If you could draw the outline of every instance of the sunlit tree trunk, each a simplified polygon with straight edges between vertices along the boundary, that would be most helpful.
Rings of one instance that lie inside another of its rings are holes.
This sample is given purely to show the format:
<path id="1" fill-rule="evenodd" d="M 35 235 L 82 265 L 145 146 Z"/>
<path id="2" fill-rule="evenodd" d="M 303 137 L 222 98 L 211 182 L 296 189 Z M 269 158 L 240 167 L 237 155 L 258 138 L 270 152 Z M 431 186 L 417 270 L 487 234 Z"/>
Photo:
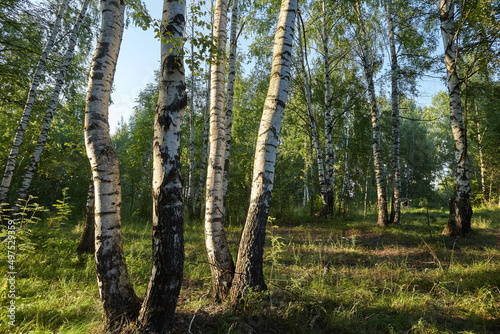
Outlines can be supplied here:
<path id="1" fill-rule="evenodd" d="M 441 30 L 445 52 L 444 51 L 447 74 L 447 84 L 449 93 L 450 115 L 451 126 L 455 149 L 455 188 L 453 197 L 450 202 L 450 216 L 446 227 L 444 233 L 450 235 L 464 235 L 472 231 L 471 226 L 472 209 L 470 197 L 469 159 L 467 146 L 466 131 L 463 121 L 462 108 L 460 92 L 461 83 L 457 71 L 457 62 L 458 54 L 457 43 L 458 33 L 455 23 L 455 17 L 454 2 L 450 0 L 440 0 L 439 5 L 439 10 L 441 25 Z"/>
<path id="2" fill-rule="evenodd" d="M 94 208 L 95 202 L 94 187 L 93 180 L 90 181 L 89 186 L 87 197 L 86 208 L 86 218 L 84 228 L 80 237 L 79 242 L 77 249 L 78 253 L 95 253 L 95 229 Z"/>
<path id="3" fill-rule="evenodd" d="M 85 118 L 85 143 L 92 170 L 95 192 L 95 254 L 97 279 L 100 297 L 103 303 L 103 308 L 106 321 L 113 325 L 120 324 L 124 318 L 135 317 L 140 306 L 129 278 L 122 246 L 121 217 L 121 190 L 119 170 L 119 160 L 111 141 L 108 120 L 108 108 L 111 89 L 122 36 L 124 2 L 116 0 L 102 0 L 101 4 L 102 22 L 100 35 L 92 61 L 86 101 Z"/>
<path id="4" fill-rule="evenodd" d="M 71 32 L 68 48 L 65 54 L 63 63 L 56 78 L 56 84 L 52 93 L 52 94 L 43 124 L 34 152 L 32 156 L 27 170 L 25 174 L 16 200 L 21 199 L 23 200 L 27 198 L 28 192 L 34 175 L 42 154 L 48 135 L 54 115 L 59 99 L 60 92 L 64 83 L 66 72 L 70 65 L 73 58 L 75 46 L 77 41 L 78 33 L 85 16 L 89 1 L 89 0 L 84 1 L 84 2 L 80 12 Z"/>
<path id="5" fill-rule="evenodd" d="M 323 162 L 323 156 L 318 134 L 315 117 L 312 112 L 311 91 L 308 71 L 306 70 L 305 59 L 305 53 L 302 44 L 302 33 L 301 24 L 299 21 L 298 28 L 299 26 L 298 33 L 299 49 L 301 66 L 301 70 L 304 80 L 304 92 L 306 99 L 306 107 L 308 118 L 310 123 L 312 136 L 316 154 L 316 158 L 318 166 L 318 174 L 322 204 L 322 210 L 321 214 L 327 218 L 331 213 L 329 210 L 327 187 L 327 183 L 325 179 L 325 170 Z"/>
<path id="6" fill-rule="evenodd" d="M 62 0 L 62 1 L 59 7 L 54 26 L 48 38 L 47 43 L 41 55 L 32 80 L 27 100 L 10 153 L 6 163 L 5 169 L 0 187 L 0 206 L 8 203 L 8 195 L 12 181 L 14 171 L 16 164 L 18 154 L 23 141 L 23 137 L 29 121 L 31 112 L 36 96 L 40 82 L 41 75 L 45 69 L 47 59 L 53 47 L 61 26 L 62 19 L 67 7 L 69 0 Z"/>
<path id="7" fill-rule="evenodd" d="M 359 2 L 357 1 L 355 6 L 360 32 L 360 38 L 362 53 L 362 62 L 370 96 L 371 117 L 373 138 L 372 136 L 372 145 L 374 169 L 375 173 L 377 189 L 378 205 L 378 216 L 377 225 L 382 226 L 388 225 L 389 221 L 387 205 L 387 200 L 386 189 L 380 150 L 380 129 L 378 116 L 379 114 L 373 78 L 373 68 L 363 19 Z"/>
<path id="8" fill-rule="evenodd" d="M 230 44 L 229 67 L 227 89 L 226 115 L 226 141 L 225 156 L 223 180 L 223 193 L 224 213 L 226 218 L 227 214 L 227 195 L 229 180 L 229 165 L 232 123 L 232 118 L 234 94 L 234 89 L 236 74 L 236 63 L 237 41 L 237 31 L 238 9 L 238 0 L 233 0 L 230 35 Z"/>
<path id="9" fill-rule="evenodd" d="M 191 91 L 189 105 L 189 129 L 190 133 L 189 142 L 189 150 L 190 154 L 189 159 L 189 173 L 188 184 L 187 205 L 189 219 L 194 217 L 194 208 L 195 192 L 194 187 L 195 179 L 194 181 L 195 164 L 194 155 L 195 151 L 194 136 L 194 94 L 195 88 L 194 77 L 195 77 L 193 68 L 191 74 Z M 191 38 L 195 39 L 195 25 L 194 20 L 191 20 Z M 191 43 L 191 64 L 194 64 L 194 43 Z M 194 15 L 193 11 L 194 7 L 194 0 L 191 0 L 191 15 Z"/>
<path id="10" fill-rule="evenodd" d="M 333 214 L 334 206 L 335 191 L 334 186 L 334 171 L 333 173 L 334 156 L 332 146 L 332 133 L 333 129 L 332 116 L 331 86 L 329 54 L 329 36 L 328 25 L 325 0 L 322 3 L 322 31 L 323 53 L 323 62 L 325 81 L 325 95 L 324 99 L 325 119 L 325 126 L 324 130 L 325 134 L 325 164 L 326 168 L 325 179 L 327 191 L 328 205 L 328 212 Z"/>
<path id="11" fill-rule="evenodd" d="M 215 8 L 214 30 L 213 35 L 214 41 L 217 45 L 217 52 L 212 55 L 211 75 L 210 124 L 210 141 L 209 160 L 207 172 L 205 220 L 205 242 L 211 271 L 214 299 L 220 301 L 224 300 L 229 292 L 234 272 L 234 264 L 229 250 L 224 228 L 223 178 L 225 157 L 226 137 L 224 99 L 225 66 L 224 55 L 226 44 L 227 4 L 227 0 L 217 0 Z"/>
<path id="12" fill-rule="evenodd" d="M 478 110 L 477 104 L 475 104 L 476 128 L 477 126 L 477 138 L 479 154 L 480 173 L 481 177 L 481 181 L 482 199 L 483 203 L 487 203 L 486 190 L 486 179 L 485 181 L 486 168 L 483 151 L 483 143 L 482 128 L 479 115 Z M 491 197 L 491 182 L 490 185 L 490 193 L 488 199 Z"/>
<path id="13" fill-rule="evenodd" d="M 239 303 L 240 299 L 248 288 L 263 290 L 267 289 L 263 273 L 263 256 L 266 226 L 268 218 L 273 187 L 278 141 L 283 114 L 288 95 L 294 26 L 297 9 L 297 0 L 282 0 L 278 24 L 275 35 L 271 76 L 269 87 L 260 124 L 255 153 L 250 202 L 245 225 L 240 242 L 235 275 L 231 292 L 232 303 Z"/>
<path id="14" fill-rule="evenodd" d="M 399 69 L 395 41 L 395 30 L 393 21 L 392 4 L 392 0 L 387 0 L 387 15 L 389 30 L 389 37 L 391 60 L 391 79 L 392 89 L 391 96 L 392 118 L 392 137 L 393 141 L 392 158 L 392 167 L 393 189 L 392 206 L 390 219 L 390 223 L 400 224 L 400 220 L 401 212 L 400 208 L 401 202 L 401 188 L 400 165 L 400 145 L 399 122 L 399 88 L 398 84 L 399 78 Z"/>
<path id="15" fill-rule="evenodd" d="M 153 159 L 153 209 L 152 272 L 145 298 L 140 313 L 139 320 L 143 332 L 154 333 L 168 333 L 173 327 L 175 309 L 182 282 L 184 261 L 183 218 L 183 193 L 180 156 L 181 156 L 182 118 L 187 102 L 184 67 L 181 47 L 176 43 L 183 38 L 186 19 L 186 1 L 164 1 L 162 21 L 170 23 L 162 26 L 162 35 L 165 40 L 161 46 L 161 66 L 158 102 L 156 106 L 154 128 Z"/>

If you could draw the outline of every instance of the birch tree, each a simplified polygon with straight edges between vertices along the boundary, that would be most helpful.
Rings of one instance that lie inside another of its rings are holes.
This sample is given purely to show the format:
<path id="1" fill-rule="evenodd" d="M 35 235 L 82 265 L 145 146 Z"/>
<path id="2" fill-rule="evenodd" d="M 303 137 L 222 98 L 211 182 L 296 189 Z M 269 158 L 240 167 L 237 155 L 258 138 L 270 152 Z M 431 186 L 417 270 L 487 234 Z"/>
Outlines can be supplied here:
<path id="1" fill-rule="evenodd" d="M 199 218 L 201 214 L 202 196 L 202 191 L 204 188 L 203 186 L 206 180 L 206 175 L 207 153 L 209 144 L 208 140 L 209 128 L 209 118 L 210 108 L 209 108 L 210 83 L 211 79 L 210 70 L 208 74 L 206 93 L 207 96 L 206 101 L 206 106 L 204 110 L 204 125 L 203 136 L 202 157 L 200 167 L 200 172 L 198 184 L 195 191 L 195 202 L 194 217 Z"/>
<path id="2" fill-rule="evenodd" d="M 15 137 L 5 168 L 5 169 L 0 187 L 0 207 L 8 202 L 8 196 L 18 155 L 23 141 L 23 137 L 27 127 L 40 82 L 42 74 L 45 70 L 47 59 L 53 47 L 61 26 L 62 19 L 70 0 L 62 0 L 58 10 L 55 22 L 51 32 L 48 38 L 47 43 L 39 59 L 32 81 L 22 116 Z"/>
<path id="3" fill-rule="evenodd" d="M 220 301 L 224 300 L 229 292 L 234 272 L 234 263 L 229 250 L 224 228 L 223 176 L 225 157 L 226 135 L 224 105 L 225 68 L 224 55 L 226 44 L 227 0 L 217 0 L 215 7 L 215 16 L 213 28 L 213 36 L 216 49 L 212 56 L 211 73 L 210 118 L 210 146 L 206 185 L 205 232 L 205 242 L 211 271 L 214 299 Z"/>
<path id="4" fill-rule="evenodd" d="M 367 83 L 370 100 L 372 131 L 372 149 L 374 168 L 377 188 L 378 206 L 378 216 L 377 225 L 384 226 L 388 225 L 389 221 L 387 206 L 387 199 L 385 183 L 385 179 L 383 171 L 380 148 L 380 129 L 378 116 L 379 112 L 376 97 L 373 75 L 373 61 L 370 55 L 370 51 L 363 18 L 359 1 L 356 1 L 355 6 L 355 11 L 357 16 L 359 32 L 360 32 L 361 58 L 363 66 L 365 78 Z"/>
<path id="5" fill-rule="evenodd" d="M 181 133 L 182 119 L 187 100 L 181 41 L 184 36 L 186 1 L 164 1 L 161 29 L 162 36 L 160 81 L 159 88 L 159 96 L 155 114 L 153 156 L 153 216 L 152 271 L 145 299 L 141 308 L 139 319 L 143 331 L 154 333 L 167 333 L 173 328 L 174 314 L 182 281 L 184 258 L 183 223 L 183 193 L 180 158 L 181 152 Z"/>
<path id="6" fill-rule="evenodd" d="M 445 229 L 445 233 L 451 235 L 465 235 L 471 231 L 471 225 L 472 209 L 470 197 L 469 159 L 467 145 L 466 130 L 464 126 L 460 91 L 461 87 L 461 82 L 458 75 L 457 62 L 458 53 L 457 46 L 458 33 L 455 21 L 455 3 L 451 0 L 440 0 L 439 5 L 439 11 L 444 49 L 445 62 L 447 73 L 447 84 L 449 96 L 450 118 L 455 150 L 455 188 L 453 197 L 450 203 L 450 214 L 447 225 Z"/>
<path id="7" fill-rule="evenodd" d="M 190 154 L 189 159 L 188 187 L 187 201 L 188 215 L 190 218 L 194 218 L 194 206 L 195 194 L 194 185 L 195 181 L 194 178 L 195 166 L 194 155 L 195 151 L 194 138 L 194 90 L 194 78 L 195 76 L 194 65 L 190 65 L 194 68 L 191 69 L 191 94 L 189 104 L 189 129 L 190 133 L 189 140 L 189 150 Z M 191 20 L 191 38 L 194 39 L 195 37 L 195 25 L 194 20 Z M 194 64 L 194 44 L 195 43 L 191 42 L 191 64 Z M 191 0 L 191 15 L 194 16 L 194 0 Z"/>
<path id="8" fill-rule="evenodd" d="M 51 98 L 37 143 L 35 149 L 24 177 L 20 188 L 18 192 L 17 201 L 20 199 L 23 200 L 27 198 L 28 192 L 30 186 L 43 151 L 48 135 L 59 99 L 59 97 L 65 78 L 67 70 L 71 64 L 73 57 L 79 31 L 86 14 L 89 0 L 85 0 L 71 32 L 69 43 L 63 62 L 56 79 L 56 84 L 53 90 Z"/>
<path id="9" fill-rule="evenodd" d="M 265 236 L 265 230 L 268 218 L 273 187 L 277 149 L 281 123 L 288 95 L 293 38 L 298 2 L 294 0 L 283 0 L 281 4 L 280 13 L 274 41 L 273 57 L 271 75 L 269 87 L 260 124 L 255 152 L 250 203 L 245 224 L 240 243 L 235 274 L 231 290 L 231 298 L 234 303 L 238 303 L 240 299 L 248 288 L 263 290 L 267 289 L 263 273 L 263 256 Z"/>
<path id="10" fill-rule="evenodd" d="M 84 228 L 80 237 L 77 249 L 78 253 L 95 253 L 95 223 L 94 214 L 95 200 L 93 179 L 90 180 L 88 191 L 86 205 L 86 218 Z"/>
<path id="11" fill-rule="evenodd" d="M 118 157 L 112 145 L 109 131 L 108 116 L 108 109 L 111 89 L 120 47 L 123 30 L 123 22 L 124 2 L 116 0 L 102 0 L 101 5 L 102 22 L 99 39 L 97 43 L 91 66 L 86 102 L 85 115 L 85 144 L 87 153 L 91 166 L 95 191 L 95 253 L 97 280 L 100 298 L 103 303 L 104 319 L 112 326 L 120 324 L 123 317 L 128 318 L 136 315 L 139 308 L 139 302 L 129 278 L 122 246 L 121 217 L 121 190 Z"/>

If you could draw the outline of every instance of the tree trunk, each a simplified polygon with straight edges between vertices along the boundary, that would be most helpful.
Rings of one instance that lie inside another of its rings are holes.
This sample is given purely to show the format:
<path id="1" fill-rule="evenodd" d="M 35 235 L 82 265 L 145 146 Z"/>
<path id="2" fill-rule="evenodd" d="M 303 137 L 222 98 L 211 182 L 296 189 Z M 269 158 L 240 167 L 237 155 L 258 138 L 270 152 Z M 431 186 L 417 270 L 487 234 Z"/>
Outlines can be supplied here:
<path id="1" fill-rule="evenodd" d="M 334 181 L 334 174 L 333 170 L 334 158 L 332 146 L 332 132 L 333 130 L 332 115 L 331 86 L 329 54 L 329 36 L 325 0 L 322 3 L 322 23 L 323 57 L 323 61 L 325 81 L 325 95 L 324 99 L 325 119 L 325 161 L 326 169 L 325 180 L 327 189 L 328 207 L 328 212 L 333 213 L 334 209 L 334 200 L 335 196 Z"/>
<path id="2" fill-rule="evenodd" d="M 483 149 L 483 137 L 481 131 L 481 124 L 477 106 L 477 104 L 475 104 L 475 110 L 477 133 L 477 137 L 479 154 L 480 170 L 481 180 L 482 200 L 483 204 L 487 204 L 486 189 L 486 182 L 485 177 L 486 169 L 484 160 Z M 491 186 L 490 189 L 490 196 L 488 197 L 491 197 Z"/>
<path id="3" fill-rule="evenodd" d="M 27 126 L 40 82 L 40 78 L 44 70 L 48 56 L 50 53 L 61 26 L 61 22 L 65 11 L 70 0 L 62 0 L 61 4 L 58 11 L 54 25 L 44 50 L 41 55 L 33 77 L 32 83 L 29 91 L 27 100 L 19 126 L 8 158 L 0 187 L 0 206 L 8 203 L 8 195 L 12 181 L 14 171 L 16 164 L 18 154 L 23 141 L 23 137 Z"/>
<path id="4" fill-rule="evenodd" d="M 210 149 L 206 188 L 205 231 L 205 242 L 211 271 L 214 299 L 218 301 L 224 300 L 229 292 L 234 272 L 234 263 L 229 250 L 224 228 L 223 183 L 223 175 L 225 158 L 226 134 L 224 109 L 225 63 L 223 55 L 225 51 L 226 41 L 227 6 L 227 0 L 217 0 L 215 9 L 214 32 L 213 36 L 218 52 L 212 55 L 211 75 L 210 128 Z"/>
<path id="5" fill-rule="evenodd" d="M 71 32 L 69 45 L 64 57 L 64 61 L 56 79 L 56 84 L 52 93 L 52 95 L 46 114 L 40 135 L 29 165 L 23 179 L 21 187 L 18 192 L 18 196 L 16 202 L 20 203 L 19 199 L 26 200 L 30 186 L 44 148 L 59 99 L 60 92 L 64 83 L 66 72 L 70 65 L 73 58 L 74 51 L 79 31 L 86 14 L 89 0 L 85 0 L 83 4 L 80 12 Z"/>
<path id="6" fill-rule="evenodd" d="M 189 149 L 190 154 L 189 161 L 189 171 L 188 188 L 187 203 L 188 215 L 190 219 L 194 218 L 194 200 L 195 192 L 194 187 L 195 179 L 194 181 L 195 164 L 194 155 L 195 151 L 194 134 L 194 119 L 193 121 L 194 113 L 194 85 L 194 68 L 191 71 L 191 91 L 189 105 L 189 127 L 190 131 L 189 144 L 190 142 Z M 195 25 L 194 20 L 191 20 L 191 37 L 195 39 Z M 191 64 L 194 64 L 194 43 L 191 43 Z M 194 0 L 191 0 L 191 15 L 193 15 L 194 4 Z"/>
<path id="7" fill-rule="evenodd" d="M 359 24 L 362 49 L 362 62 L 370 96 L 371 117 L 373 136 L 372 145 L 374 169 L 376 179 L 378 203 L 378 218 L 377 225 L 382 226 L 388 225 L 389 221 L 387 206 L 387 198 L 386 193 L 385 180 L 381 158 L 380 145 L 380 129 L 378 117 L 379 113 L 376 98 L 373 76 L 373 68 L 367 39 L 362 14 L 358 0 L 355 5 L 355 8 Z"/>
<path id="8" fill-rule="evenodd" d="M 392 115 L 392 137 L 393 141 L 392 164 L 393 188 L 392 206 L 391 210 L 390 223 L 400 224 L 400 220 L 401 212 L 400 208 L 401 202 L 401 188 L 400 165 L 400 145 L 399 122 L 399 88 L 398 84 L 399 78 L 399 70 L 398 61 L 395 43 L 395 31 L 393 21 L 392 4 L 392 0 L 388 0 L 387 5 L 387 16 L 389 28 L 389 36 L 391 59 L 391 75 L 392 91 L 391 95 Z"/>
<path id="9" fill-rule="evenodd" d="M 202 195 L 203 185 L 206 181 L 206 174 L 207 152 L 209 144 L 208 140 L 209 126 L 209 98 L 211 75 L 209 70 L 207 82 L 207 99 L 206 107 L 204 111 L 204 124 L 203 139 L 202 156 L 200 168 L 200 173 L 198 187 L 196 188 L 194 216 L 200 219 L 201 213 Z"/>
<path id="10" fill-rule="evenodd" d="M 322 208 L 321 215 L 326 217 L 330 216 L 332 212 L 329 211 L 330 206 L 328 202 L 327 183 L 325 179 L 325 171 L 323 161 L 323 156 L 319 139 L 315 118 L 312 112 L 311 93 L 309 82 L 309 75 L 306 69 L 305 62 L 306 53 L 304 51 L 302 45 L 302 35 L 301 24 L 299 23 L 298 35 L 301 69 L 304 80 L 304 92 L 306 99 L 306 108 L 308 117 L 311 127 L 311 131 L 316 154 L 316 158 L 318 166 L 318 174 L 322 204 Z"/>
<path id="11" fill-rule="evenodd" d="M 168 333 L 173 327 L 175 309 L 182 282 L 184 258 L 183 222 L 183 200 L 181 166 L 180 158 L 181 154 L 181 130 L 183 113 L 187 103 L 187 98 L 184 69 L 182 55 L 182 49 L 169 39 L 169 37 L 174 41 L 180 40 L 184 37 L 186 1 L 164 1 L 162 21 L 170 23 L 163 27 L 162 35 L 166 37 L 166 43 L 161 44 L 161 64 L 159 96 L 155 114 L 153 157 L 153 247 L 153 261 L 152 272 L 145 298 L 141 310 L 139 318 L 143 331 L 150 333 Z"/>
<path id="12" fill-rule="evenodd" d="M 106 321 L 112 326 L 119 325 L 124 318 L 133 318 L 137 315 L 139 304 L 128 275 L 122 244 L 121 221 L 121 191 L 118 156 L 113 148 L 109 132 L 108 115 L 109 99 L 119 51 L 123 29 L 123 15 L 124 5 L 123 1 L 111 0 L 101 1 L 102 22 L 101 31 L 92 62 L 86 101 L 85 120 L 85 143 L 92 170 L 96 197 L 95 202 L 95 249 L 97 281 Z"/>
<path id="13" fill-rule="evenodd" d="M 297 0 L 282 0 L 280 14 L 274 42 L 272 69 L 270 82 L 259 130 L 255 153 L 252 186 L 250 201 L 250 205 L 240 243 L 235 277 L 231 291 L 231 297 L 234 304 L 238 303 L 248 288 L 263 290 L 267 289 L 264 279 L 263 270 L 263 256 L 266 226 L 268 218 L 274 179 L 276 158 L 280 128 L 288 93 L 294 28 L 297 9 Z"/>
<path id="14" fill-rule="evenodd" d="M 232 15 L 231 19 L 230 42 L 229 71 L 228 75 L 226 113 L 226 141 L 225 156 L 223 180 L 223 196 L 224 210 L 225 217 L 227 217 L 227 195 L 229 179 L 229 164 L 232 123 L 232 118 L 234 94 L 234 88 L 236 73 L 236 63 L 237 41 L 237 30 L 238 8 L 238 0 L 233 0 Z"/>
<path id="15" fill-rule="evenodd" d="M 90 181 L 88 191 L 86 207 L 86 219 L 84 228 L 80 237 L 79 242 L 77 249 L 77 252 L 81 254 L 84 253 L 95 253 L 95 229 L 94 208 L 95 200 L 94 187 L 93 180 Z"/>
<path id="16" fill-rule="evenodd" d="M 450 216 L 444 234 L 455 236 L 462 236 L 472 231 L 471 226 L 472 209 L 470 197 L 469 161 L 467 145 L 466 132 L 463 121 L 460 91 L 461 82 L 458 76 L 457 67 L 457 39 L 458 33 L 455 26 L 455 19 L 454 2 L 450 0 L 440 0 L 439 6 L 441 25 L 441 30 L 445 52 L 445 60 L 447 72 L 447 82 L 449 94 L 450 114 L 451 127 L 454 141 L 455 151 L 455 188 L 453 197 L 450 202 Z"/>

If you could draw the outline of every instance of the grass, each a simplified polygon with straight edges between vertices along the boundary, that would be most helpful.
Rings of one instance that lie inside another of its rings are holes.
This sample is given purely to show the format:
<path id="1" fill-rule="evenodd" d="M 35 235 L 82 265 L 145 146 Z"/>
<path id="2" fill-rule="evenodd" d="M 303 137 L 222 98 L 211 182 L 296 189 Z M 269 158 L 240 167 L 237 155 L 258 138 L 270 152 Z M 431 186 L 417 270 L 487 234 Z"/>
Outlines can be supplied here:
<path id="1" fill-rule="evenodd" d="M 225 305 L 214 304 L 210 297 L 210 273 L 205 253 L 202 223 L 188 221 L 185 231 L 186 251 L 185 274 L 177 311 L 176 333 L 194 333 L 465 333 L 500 333 L 500 209 L 475 209 L 473 220 L 473 234 L 466 238 L 456 239 L 440 235 L 447 218 L 446 212 L 415 209 L 403 211 L 402 225 L 385 228 L 374 227 L 374 213 L 366 222 L 356 215 L 328 222 L 318 219 L 289 218 L 269 224 L 266 244 L 265 267 L 268 291 L 249 294 L 241 308 L 233 312 Z M 3 314 L 0 323 L 0 333 L 102 333 L 101 314 L 102 310 L 97 291 L 93 255 L 79 257 L 75 251 L 81 229 L 80 225 L 49 226 L 46 222 L 38 222 L 36 227 L 19 240 L 31 246 L 22 248 L 16 262 L 18 273 L 16 277 L 16 328 L 11 328 Z M 150 222 L 124 222 L 124 244 L 129 272 L 138 295 L 145 295 L 150 270 Z M 1 304 L 3 311 L 8 307 L 6 273 L 6 244 L 2 242 L 0 264 L 2 281 Z M 229 226 L 227 234 L 233 257 L 237 250 L 241 227 Z"/>

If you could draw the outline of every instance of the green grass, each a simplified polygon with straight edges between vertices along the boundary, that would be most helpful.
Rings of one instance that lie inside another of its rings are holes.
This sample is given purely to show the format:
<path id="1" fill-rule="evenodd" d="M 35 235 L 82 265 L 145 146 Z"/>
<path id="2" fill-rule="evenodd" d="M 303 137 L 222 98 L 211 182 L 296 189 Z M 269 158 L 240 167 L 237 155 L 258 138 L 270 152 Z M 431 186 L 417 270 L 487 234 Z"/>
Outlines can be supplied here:
<path id="1" fill-rule="evenodd" d="M 247 297 L 241 308 L 232 312 L 226 304 L 215 305 L 210 298 L 210 272 L 205 254 L 203 228 L 200 222 L 186 222 L 186 256 L 184 280 L 177 311 L 176 333 L 186 333 L 192 320 L 192 333 L 500 333 L 500 209 L 475 209 L 473 220 L 473 234 L 466 238 L 456 239 L 440 235 L 448 216 L 446 212 L 415 209 L 403 211 L 402 225 L 385 228 L 374 227 L 374 213 L 365 221 L 354 213 L 347 217 L 327 222 L 318 218 L 291 217 L 269 224 L 266 243 L 265 272 L 269 289 L 265 292 L 254 292 Z M 97 291 L 93 255 L 79 257 L 75 251 L 81 227 L 68 224 L 57 227 L 39 221 L 31 233 L 24 235 L 21 241 L 33 245 L 23 248 L 16 262 L 18 273 L 16 279 L 17 300 L 16 328 L 9 327 L 4 312 L 0 323 L 0 333 L 102 333 L 101 314 L 102 310 Z M 150 222 L 135 221 L 124 223 L 124 244 L 129 272 L 138 295 L 144 296 L 149 278 L 150 266 Z M 6 244 L 2 242 L 0 262 L 2 282 L 2 310 L 8 307 L 6 273 Z M 232 254 L 236 255 L 241 227 L 229 226 L 227 233 Z"/>

